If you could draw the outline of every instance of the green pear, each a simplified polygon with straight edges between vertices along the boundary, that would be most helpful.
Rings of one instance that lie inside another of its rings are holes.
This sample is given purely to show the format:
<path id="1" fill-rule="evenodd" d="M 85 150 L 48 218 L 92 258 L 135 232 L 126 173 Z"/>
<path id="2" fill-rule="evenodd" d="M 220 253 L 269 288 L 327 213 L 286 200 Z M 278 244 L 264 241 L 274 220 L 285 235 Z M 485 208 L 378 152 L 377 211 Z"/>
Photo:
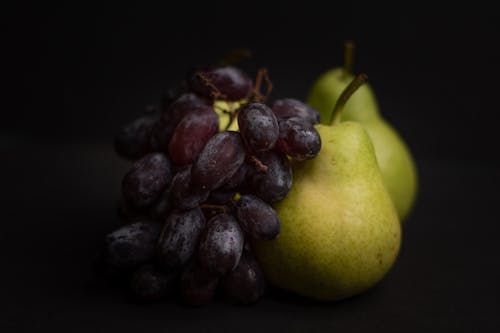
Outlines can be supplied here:
<path id="1" fill-rule="evenodd" d="M 360 87 L 356 94 L 346 103 L 342 118 L 343 121 L 354 121 L 360 123 L 368 133 L 373 143 L 378 163 L 386 186 L 396 207 L 399 216 L 402 220 L 408 215 L 415 200 L 417 191 L 417 170 L 409 149 L 397 132 L 380 114 L 378 104 L 370 86 L 367 84 Z M 320 76 L 311 88 L 307 102 L 321 113 L 322 123 L 328 123 L 330 112 L 344 89 L 354 78 L 349 72 L 350 63 L 348 54 L 344 68 L 336 68 L 329 71 Z M 345 47 L 347 55 L 349 49 Z"/>
<path id="2" fill-rule="evenodd" d="M 282 224 L 280 234 L 276 240 L 253 243 L 254 250 L 269 281 L 278 287 L 320 300 L 336 300 L 352 296 L 366 290 L 381 280 L 393 264 L 399 251 L 401 238 L 401 226 L 393 203 L 384 185 L 370 138 L 361 125 L 355 122 L 340 122 L 340 115 L 343 104 L 340 100 L 334 111 L 337 115 L 332 126 L 320 124 L 316 126 L 322 141 L 322 149 L 316 158 L 294 165 L 294 185 L 285 199 L 274 205 Z M 344 95 L 349 96 L 365 79 L 360 75 Z"/>

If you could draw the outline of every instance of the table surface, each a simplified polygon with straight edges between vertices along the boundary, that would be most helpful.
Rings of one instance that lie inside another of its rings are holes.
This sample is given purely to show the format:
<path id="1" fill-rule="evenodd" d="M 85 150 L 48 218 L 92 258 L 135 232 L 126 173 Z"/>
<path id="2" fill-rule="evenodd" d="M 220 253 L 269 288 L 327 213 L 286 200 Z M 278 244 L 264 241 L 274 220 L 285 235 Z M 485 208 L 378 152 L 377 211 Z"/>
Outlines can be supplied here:
<path id="1" fill-rule="evenodd" d="M 395 266 L 380 284 L 362 295 L 335 303 L 319 303 L 274 290 L 253 306 L 235 306 L 219 302 L 200 308 L 190 308 L 171 301 L 148 305 L 132 304 L 124 294 L 97 281 L 91 273 L 90 264 L 99 240 L 117 225 L 114 208 L 121 178 L 129 164 L 114 155 L 110 143 L 64 142 L 39 138 L 5 137 L 0 140 L 3 220 L 0 236 L 0 256 L 3 266 L 0 282 L 0 292 L 4 307 L 0 316 L 0 332 L 36 331 L 46 329 L 76 332 L 102 331 L 135 332 L 146 329 L 172 331 L 269 331 L 284 330 L 292 332 L 338 330 L 344 332 L 377 331 L 394 332 L 463 331 L 498 332 L 500 327 L 498 251 L 499 219 L 498 213 L 500 177 L 499 168 L 488 164 L 461 161 L 419 160 L 420 190 L 417 204 L 411 216 L 405 223 L 402 250 Z"/>

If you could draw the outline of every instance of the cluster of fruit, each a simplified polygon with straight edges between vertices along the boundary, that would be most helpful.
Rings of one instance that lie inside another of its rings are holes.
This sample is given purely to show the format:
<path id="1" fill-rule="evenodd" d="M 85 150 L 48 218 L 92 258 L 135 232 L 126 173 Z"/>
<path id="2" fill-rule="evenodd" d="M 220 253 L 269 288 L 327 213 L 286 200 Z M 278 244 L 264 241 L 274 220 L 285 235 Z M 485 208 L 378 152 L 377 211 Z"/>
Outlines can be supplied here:
<path id="1" fill-rule="evenodd" d="M 194 306 L 211 302 L 218 289 L 233 302 L 246 304 L 254 302 L 264 293 L 264 276 L 252 253 L 252 242 L 274 240 L 280 232 L 280 219 L 271 205 L 283 199 L 292 187 L 292 161 L 311 159 L 322 149 L 320 136 L 314 125 L 320 122 L 318 111 L 295 99 L 276 100 L 271 106 L 265 104 L 270 88 L 265 95 L 260 92 L 263 79 L 271 86 L 266 70 L 260 70 L 254 85 L 249 76 L 239 69 L 231 66 L 222 66 L 198 70 L 191 74 L 175 95 L 171 95 L 162 102 L 158 112 L 142 116 L 123 128 L 115 139 L 116 150 L 122 156 L 136 161 L 123 178 L 120 214 L 126 224 L 106 236 L 104 258 L 105 264 L 130 276 L 131 291 L 141 300 L 158 300 L 178 291 L 183 301 Z"/>

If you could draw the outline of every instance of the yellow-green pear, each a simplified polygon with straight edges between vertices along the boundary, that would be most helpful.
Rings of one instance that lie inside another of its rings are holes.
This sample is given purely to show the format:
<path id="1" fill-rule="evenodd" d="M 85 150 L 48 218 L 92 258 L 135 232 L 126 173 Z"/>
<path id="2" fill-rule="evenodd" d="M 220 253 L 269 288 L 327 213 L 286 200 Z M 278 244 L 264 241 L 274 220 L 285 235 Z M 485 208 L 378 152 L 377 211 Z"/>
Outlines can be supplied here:
<path id="1" fill-rule="evenodd" d="M 255 252 L 268 280 L 278 287 L 309 297 L 321 300 L 337 300 L 361 293 L 381 280 L 394 263 L 400 247 L 401 228 L 397 213 L 383 182 L 370 138 L 361 125 L 355 122 L 340 122 L 340 114 L 345 101 L 365 79 L 360 75 L 346 90 L 335 109 L 334 125 L 316 125 L 322 141 L 321 151 L 316 158 L 293 165 L 294 184 L 287 197 L 274 206 L 281 221 L 281 232 L 276 240 L 253 243 Z"/>
<path id="2" fill-rule="evenodd" d="M 370 86 L 367 84 L 360 87 L 356 93 L 346 104 L 342 117 L 342 121 L 354 121 L 360 123 L 368 133 L 373 143 L 377 159 L 385 185 L 389 192 L 398 212 L 399 217 L 403 220 L 408 214 L 415 200 L 417 191 L 417 171 L 408 146 L 393 127 L 381 116 L 375 96 Z M 307 102 L 320 112 L 322 123 L 328 123 L 330 112 L 335 105 L 342 92 L 353 79 L 350 70 L 352 59 L 352 45 L 348 43 L 346 47 L 345 67 L 332 69 L 319 77 L 310 90 Z"/>

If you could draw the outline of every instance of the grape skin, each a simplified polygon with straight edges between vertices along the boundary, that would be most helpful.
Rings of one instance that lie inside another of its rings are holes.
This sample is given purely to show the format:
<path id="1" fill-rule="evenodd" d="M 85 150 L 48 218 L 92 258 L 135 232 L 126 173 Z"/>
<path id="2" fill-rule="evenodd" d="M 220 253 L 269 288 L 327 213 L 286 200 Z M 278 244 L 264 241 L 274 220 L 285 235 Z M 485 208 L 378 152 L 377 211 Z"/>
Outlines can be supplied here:
<path id="1" fill-rule="evenodd" d="M 242 138 L 248 150 L 252 152 L 266 151 L 273 148 L 279 136 L 279 129 L 277 119 L 272 110 L 264 104 L 260 103 L 249 103 L 240 110 L 238 114 L 238 124 Z"/>
<path id="2" fill-rule="evenodd" d="M 296 117 L 303 119 L 313 125 L 320 123 L 320 114 L 318 111 L 307 104 L 300 101 L 296 99 L 288 98 L 277 100 L 272 104 L 272 109 L 275 114 L 278 118 L 285 119 L 289 118 Z"/>
<path id="3" fill-rule="evenodd" d="M 321 139 L 319 134 L 315 128 L 303 119 L 296 117 L 285 119 L 279 121 L 279 138 L 277 144 L 277 148 L 294 159 L 300 161 L 313 158 L 318 154 L 321 148 Z"/>
<path id="4" fill-rule="evenodd" d="M 277 214 L 272 207 L 254 195 L 242 195 L 236 205 L 236 213 L 238 221 L 243 230 L 253 239 L 260 240 L 273 240 L 278 236 L 281 226 L 280 221 Z"/>
<path id="5" fill-rule="evenodd" d="M 152 258 L 155 252 L 156 243 L 160 234 L 161 226 L 159 223 L 146 221 L 126 225 L 114 231 L 106 236 L 106 257 L 109 264 L 119 268 L 127 268 L 136 266 Z"/>
<path id="6" fill-rule="evenodd" d="M 245 153 L 242 141 L 238 132 L 228 131 L 218 133 L 209 140 L 193 165 L 191 172 L 193 184 L 199 185 L 202 189 L 211 190 L 219 187 L 232 177 L 243 163 L 245 158 Z"/>
<path id="7" fill-rule="evenodd" d="M 235 268 L 239 261 L 242 252 L 244 241 L 243 233 L 233 216 L 226 214 L 219 214 L 209 221 L 206 228 L 201 237 L 198 252 L 198 259 L 201 265 L 211 273 L 221 276 L 229 272 Z"/>
<path id="8" fill-rule="evenodd" d="M 153 148 L 151 144 L 151 138 L 155 122 L 155 118 L 144 116 L 136 119 L 122 128 L 115 137 L 114 145 L 117 153 L 122 157 L 129 159 L 134 159 L 139 158 L 153 151 Z"/>
<path id="9" fill-rule="evenodd" d="M 214 275 L 208 272 L 197 264 L 196 260 L 193 260 L 187 267 L 181 275 L 180 288 L 181 296 L 184 302 L 190 305 L 199 306 L 209 303 L 214 297 L 216 292 L 218 282 L 218 278 Z"/>
<path id="10" fill-rule="evenodd" d="M 190 88 L 198 94 L 207 98 L 214 98 L 217 92 L 223 95 L 217 98 L 232 101 L 244 99 L 250 94 L 252 87 L 252 80 L 242 71 L 235 67 L 229 66 L 219 67 L 202 69 L 195 72 L 189 79 Z M 207 82 L 203 79 L 204 78 L 209 81 Z"/>
<path id="11" fill-rule="evenodd" d="M 170 158 L 174 163 L 179 165 L 190 164 L 195 161 L 201 151 L 209 139 L 218 132 L 219 124 L 219 117 L 210 106 L 191 111 L 184 116 L 177 126 L 170 140 L 168 148 Z"/>
<path id="12" fill-rule="evenodd" d="M 124 199 L 129 203 L 136 207 L 146 207 L 153 203 L 161 194 L 169 184 L 171 180 L 171 165 L 166 155 L 159 153 L 151 153 L 138 160 L 124 177 L 122 181 L 122 191 Z"/>
<path id="13" fill-rule="evenodd" d="M 199 207 L 188 211 L 178 212 L 174 212 L 169 215 L 164 226 L 158 243 L 157 258 L 159 264 L 164 270 L 169 271 L 185 264 L 191 257 L 195 251 L 198 243 L 199 237 L 205 226 L 205 219 L 203 214 Z"/>
<path id="14" fill-rule="evenodd" d="M 268 203 L 273 203 L 282 200 L 288 193 L 292 185 L 292 170 L 290 162 L 286 156 L 276 151 L 268 151 L 257 154 L 257 158 L 267 167 L 267 171 L 258 171 L 253 174 L 250 187 L 250 192 Z"/>
<path id="15" fill-rule="evenodd" d="M 194 208 L 207 199 L 210 193 L 208 190 L 200 188 L 192 184 L 192 180 L 191 173 L 192 166 L 188 165 L 178 172 L 173 178 L 170 191 L 171 191 L 171 200 L 174 206 L 179 209 L 183 210 L 190 209 Z"/>
<path id="16" fill-rule="evenodd" d="M 157 301 L 173 293 L 176 287 L 177 275 L 174 273 L 170 274 L 166 274 L 157 270 L 152 264 L 146 264 L 137 270 L 132 276 L 130 283 L 130 287 L 131 291 L 137 300 L 145 302 Z"/>

